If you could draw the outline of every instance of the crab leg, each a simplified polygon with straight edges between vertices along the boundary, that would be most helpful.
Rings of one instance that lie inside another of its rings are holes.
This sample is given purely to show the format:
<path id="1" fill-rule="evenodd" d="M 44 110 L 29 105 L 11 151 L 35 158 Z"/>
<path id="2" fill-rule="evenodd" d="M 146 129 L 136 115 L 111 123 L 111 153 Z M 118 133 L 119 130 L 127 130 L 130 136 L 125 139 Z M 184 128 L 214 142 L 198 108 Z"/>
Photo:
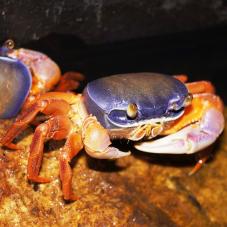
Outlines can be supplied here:
<path id="1" fill-rule="evenodd" d="M 66 101 L 62 100 L 54 99 L 49 97 L 49 99 L 42 99 L 38 100 L 27 109 L 22 112 L 16 119 L 12 126 L 9 129 L 3 138 L 1 138 L 1 144 L 12 149 L 20 149 L 20 147 L 19 146 L 12 143 L 13 139 L 18 135 L 26 128 L 27 128 L 29 123 L 32 122 L 38 113 L 41 112 L 45 114 L 49 114 L 51 116 L 62 114 L 61 115 L 67 114 L 70 108 L 69 104 Z"/>
<path id="2" fill-rule="evenodd" d="M 183 83 L 187 82 L 188 78 L 187 75 L 183 74 L 178 74 L 180 75 L 174 75 L 174 79 L 175 78 L 182 82 Z"/>
<path id="3" fill-rule="evenodd" d="M 191 94 L 208 93 L 214 94 L 215 93 L 215 89 L 213 85 L 208 81 L 196 81 L 198 82 L 194 82 L 186 83 L 186 86 L 188 90 Z"/>
<path id="4" fill-rule="evenodd" d="M 202 80 L 203 81 L 198 81 L 194 82 L 186 83 L 188 79 L 187 75 L 182 74 L 180 75 L 174 75 L 174 79 L 175 78 L 185 84 L 189 92 L 192 94 L 206 93 L 210 93 L 214 94 L 215 93 L 215 89 L 211 82 Z"/>
<path id="5" fill-rule="evenodd" d="M 207 147 L 213 143 L 221 133 L 224 127 L 224 117 L 222 113 L 222 104 L 220 98 L 212 94 L 202 94 L 200 95 L 196 95 L 194 99 L 192 104 L 183 116 L 178 122 L 169 129 L 168 129 L 162 133 L 167 134 L 171 134 L 160 139 L 154 141 L 138 143 L 135 147 L 139 150 L 146 152 L 153 153 L 183 154 L 185 153 L 187 154 L 194 153 Z M 201 112 L 197 113 L 197 102 L 202 102 L 198 109 L 202 108 Z M 201 115 L 201 117 L 197 115 Z"/>
<path id="6" fill-rule="evenodd" d="M 53 117 L 52 118 L 42 124 L 39 125 L 35 130 L 34 134 L 30 148 L 30 153 L 28 161 L 28 165 L 27 169 L 28 175 L 28 179 L 34 181 L 34 182 L 45 183 L 49 182 L 50 180 L 46 178 L 40 177 L 39 174 L 40 169 L 43 155 L 44 142 L 50 139 L 59 140 L 66 138 L 71 128 L 71 123 L 69 119 L 65 116 L 61 115 Z"/>
<path id="7" fill-rule="evenodd" d="M 72 170 L 70 164 L 71 159 L 76 156 L 81 149 L 82 151 L 83 145 L 81 135 L 78 133 L 72 133 L 68 138 L 63 149 L 61 150 L 59 158 L 60 168 L 60 178 L 62 182 L 62 186 L 63 196 L 65 200 L 75 200 L 79 199 L 72 193 Z"/>
<path id="8" fill-rule="evenodd" d="M 82 82 L 85 78 L 81 73 L 75 72 L 66 72 L 66 73 L 62 75 L 60 80 L 55 89 L 53 90 L 58 91 L 59 91 L 63 92 L 77 89 L 79 87 L 81 80 Z"/>
<path id="9" fill-rule="evenodd" d="M 108 132 L 106 129 L 104 129 L 94 116 L 90 116 L 85 119 L 85 120 L 82 127 L 82 135 L 85 148 L 85 151 L 91 156 L 98 159 L 114 159 L 119 158 L 130 155 L 130 152 L 123 152 L 114 147 L 111 147 L 110 144 L 111 144 Z"/>

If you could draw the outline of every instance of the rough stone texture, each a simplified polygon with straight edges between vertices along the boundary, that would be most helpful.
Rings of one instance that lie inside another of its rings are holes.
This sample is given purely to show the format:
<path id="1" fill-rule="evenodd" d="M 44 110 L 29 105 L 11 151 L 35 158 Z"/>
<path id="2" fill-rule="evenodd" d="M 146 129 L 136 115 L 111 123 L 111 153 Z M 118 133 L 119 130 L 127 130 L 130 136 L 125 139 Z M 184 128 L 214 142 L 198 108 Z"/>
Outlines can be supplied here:
<path id="1" fill-rule="evenodd" d="M 4 40 L 10 37 L 15 39 L 19 43 L 23 43 L 33 40 L 37 40 L 52 33 L 69 34 L 73 35 L 87 43 L 102 43 L 141 38 L 154 36 L 162 34 L 173 33 L 198 29 L 219 25 L 226 24 L 227 20 L 227 8 L 226 1 L 222 0 L 203 0 L 199 1 L 195 0 L 142 0 L 133 0 L 129 1 L 115 0 L 103 1 L 105 0 L 85 0 L 81 1 L 77 0 L 51 0 L 47 1 L 43 0 L 35 1 L 23 0 L 19 1 L 13 0 L 6 0 L 0 2 L 0 39 Z"/>
<path id="2" fill-rule="evenodd" d="M 20 144 L 25 146 L 25 150 L 13 152 L 1 149 L 0 154 L 0 226 L 129 226 L 200 226 L 204 227 L 215 226 L 227 226 L 227 173 L 226 169 L 227 161 L 227 136 L 225 131 L 214 147 L 213 157 L 199 172 L 192 176 L 187 175 L 193 165 L 194 157 L 186 156 L 169 156 L 151 155 L 133 151 L 133 155 L 116 161 L 95 160 L 89 157 L 83 152 L 73 160 L 73 189 L 81 199 L 72 203 L 66 203 L 62 200 L 58 172 L 58 150 L 62 143 L 49 142 L 46 147 L 41 174 L 51 178 L 53 182 L 46 184 L 35 184 L 27 182 L 26 175 L 26 168 L 28 152 L 28 146 L 32 137 L 32 130 L 28 129 L 18 140 Z M 11 122 L 9 121 L 1 121 L 0 137 Z M 120 143 L 118 145 L 127 150 L 132 148 Z M 225 114 L 227 120 L 227 108 Z"/>

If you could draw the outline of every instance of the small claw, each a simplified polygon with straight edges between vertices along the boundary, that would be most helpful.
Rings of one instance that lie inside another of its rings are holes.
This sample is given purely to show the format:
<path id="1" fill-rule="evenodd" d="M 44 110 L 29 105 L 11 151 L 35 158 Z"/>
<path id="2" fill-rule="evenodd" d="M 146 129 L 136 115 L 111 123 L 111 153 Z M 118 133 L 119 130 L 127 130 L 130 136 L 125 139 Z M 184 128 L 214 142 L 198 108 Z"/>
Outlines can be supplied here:
<path id="1" fill-rule="evenodd" d="M 194 124 L 188 126 L 175 133 L 154 141 L 144 142 L 139 143 L 135 145 L 136 149 L 146 152 L 153 153 L 179 154 L 187 154 L 194 153 L 203 149 L 214 143 L 218 136 L 220 135 L 224 128 L 224 117 L 222 113 L 215 108 L 211 108 L 206 111 L 201 121 Z"/>
<path id="2" fill-rule="evenodd" d="M 91 148 L 90 148 L 87 146 L 85 146 L 85 149 L 88 154 L 92 157 L 96 158 L 97 159 L 116 159 L 121 158 L 127 156 L 128 156 L 131 154 L 130 150 L 129 152 L 123 152 L 118 149 L 114 147 L 107 147 L 105 150 L 101 151 L 96 151 Z"/>
<path id="3" fill-rule="evenodd" d="M 130 155 L 130 152 L 123 152 L 118 149 L 114 147 L 111 147 L 110 144 L 111 144 L 108 132 L 105 128 L 102 127 L 95 117 L 89 116 L 90 117 L 86 118 L 83 124 L 82 134 L 85 147 L 85 151 L 92 157 L 99 159 L 115 159 Z"/>

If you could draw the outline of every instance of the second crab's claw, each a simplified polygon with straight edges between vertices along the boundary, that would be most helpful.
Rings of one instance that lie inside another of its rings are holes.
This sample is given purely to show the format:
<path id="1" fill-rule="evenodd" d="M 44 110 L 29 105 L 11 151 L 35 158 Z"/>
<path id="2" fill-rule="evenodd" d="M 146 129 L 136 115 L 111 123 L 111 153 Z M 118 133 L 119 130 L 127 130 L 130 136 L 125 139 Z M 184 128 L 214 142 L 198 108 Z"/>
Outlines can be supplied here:
<path id="1" fill-rule="evenodd" d="M 31 93 L 34 95 L 48 91 L 54 87 L 58 82 L 60 80 L 61 72 L 59 66 L 51 59 L 46 55 L 40 52 L 32 50 L 20 48 L 21 49 L 14 49 L 8 52 L 7 56 L 11 57 L 12 58 L 17 59 L 27 66 L 31 72 L 32 74 L 32 85 Z"/>
<path id="2" fill-rule="evenodd" d="M 123 152 L 116 148 L 109 145 L 111 144 L 110 139 L 107 130 L 103 128 L 101 124 L 97 121 L 96 117 L 90 116 L 85 119 L 82 129 L 82 134 L 85 150 L 89 155 L 90 156 L 99 159 L 115 159 L 130 155 L 130 152 Z"/>
<path id="3" fill-rule="evenodd" d="M 154 153 L 177 154 L 187 154 L 194 153 L 203 149 L 214 143 L 223 130 L 224 128 L 224 117 L 222 111 L 222 107 L 221 101 L 218 97 L 214 95 L 206 94 L 207 95 L 202 95 L 196 98 L 202 99 L 203 105 L 203 114 L 200 120 L 194 122 L 174 133 L 153 141 L 146 142 L 142 142 L 135 145 L 137 149 L 145 152 Z M 188 113 L 188 118 L 192 117 L 194 113 Z M 212 105 L 211 101 L 215 101 L 214 105 Z M 187 118 L 185 115 L 184 118 Z M 180 121 L 177 123 L 180 124 Z"/>

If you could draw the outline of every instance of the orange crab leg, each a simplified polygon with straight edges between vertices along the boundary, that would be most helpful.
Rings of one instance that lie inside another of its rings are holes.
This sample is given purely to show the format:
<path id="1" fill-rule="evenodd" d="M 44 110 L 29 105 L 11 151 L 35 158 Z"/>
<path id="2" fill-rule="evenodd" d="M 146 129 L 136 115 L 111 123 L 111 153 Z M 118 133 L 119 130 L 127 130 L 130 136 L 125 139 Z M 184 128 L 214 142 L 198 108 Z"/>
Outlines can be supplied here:
<path id="1" fill-rule="evenodd" d="M 210 157 L 208 153 L 205 157 L 199 159 L 193 168 L 189 173 L 190 176 L 194 174 L 199 170 L 201 169 L 203 165 L 209 158 Z"/>
<path id="2" fill-rule="evenodd" d="M 179 74 L 181 75 L 174 75 L 174 79 L 175 78 L 182 82 L 183 83 L 187 82 L 188 78 L 188 76 L 184 74 Z"/>
<path id="3" fill-rule="evenodd" d="M 208 81 L 198 81 L 196 82 L 186 83 L 187 88 L 189 92 L 193 94 L 206 93 L 210 93 L 214 94 L 215 93 L 215 89 L 213 85 Z"/>
<path id="4" fill-rule="evenodd" d="M 175 78 L 182 82 L 182 83 L 186 83 L 188 90 L 191 94 L 207 93 L 211 93 L 213 94 L 215 93 L 215 89 L 211 82 L 207 81 L 199 81 L 187 83 L 188 78 L 187 75 L 181 74 L 183 75 L 174 75 L 174 79 Z"/>
<path id="5" fill-rule="evenodd" d="M 63 149 L 61 150 L 59 158 L 60 168 L 60 178 L 62 182 L 62 186 L 63 196 L 65 200 L 76 200 L 78 199 L 74 194 L 73 196 L 72 187 L 72 170 L 70 164 L 71 159 L 76 156 L 81 149 L 82 151 L 83 145 L 81 135 L 78 133 L 74 133 L 69 136 Z"/>
<path id="6" fill-rule="evenodd" d="M 50 139 L 59 140 L 66 138 L 70 131 L 71 127 L 71 123 L 69 119 L 65 116 L 55 116 L 37 127 L 34 133 L 34 134 L 30 148 L 30 153 L 28 161 L 28 165 L 27 169 L 28 175 L 28 179 L 39 183 L 46 183 L 50 181 L 49 179 L 45 178 L 39 176 L 39 173 L 42 161 L 44 144 L 45 141 Z"/>
<path id="7" fill-rule="evenodd" d="M 61 114 L 66 114 L 70 109 L 70 105 L 66 102 L 67 101 L 50 98 L 48 99 L 43 99 L 37 100 L 37 102 L 33 104 L 27 109 L 22 112 L 16 119 L 5 135 L 1 140 L 1 144 L 12 149 L 19 149 L 21 148 L 14 144 L 12 144 L 13 139 L 18 135 L 26 128 L 27 128 L 28 124 L 33 121 L 36 116 L 39 112 L 53 116 Z"/>
<path id="8" fill-rule="evenodd" d="M 54 90 L 57 91 L 61 91 L 61 92 L 74 90 L 78 88 L 80 84 L 80 82 L 84 80 L 85 78 L 83 74 L 76 72 L 65 72 L 67 73 L 63 74 L 57 86 Z"/>

